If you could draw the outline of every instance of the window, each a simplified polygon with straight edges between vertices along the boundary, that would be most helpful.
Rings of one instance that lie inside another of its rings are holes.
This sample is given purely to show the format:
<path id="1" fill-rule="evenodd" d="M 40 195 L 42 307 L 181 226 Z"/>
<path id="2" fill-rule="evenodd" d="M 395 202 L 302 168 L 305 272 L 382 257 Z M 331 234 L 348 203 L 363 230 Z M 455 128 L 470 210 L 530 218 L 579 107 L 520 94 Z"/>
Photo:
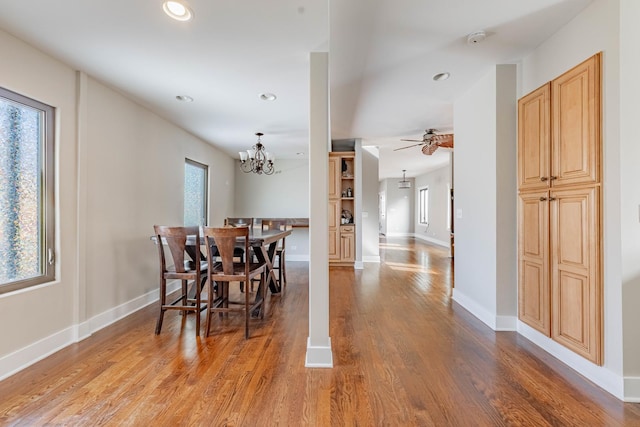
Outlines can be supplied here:
<path id="1" fill-rule="evenodd" d="M 208 166 L 189 159 L 185 159 L 184 192 L 184 226 L 194 226 L 207 225 L 207 220 L 208 216 L 207 211 L 208 178 Z"/>
<path id="2" fill-rule="evenodd" d="M 54 108 L 0 87 L 0 294 L 55 280 L 54 249 L 54 229 L 55 225 L 54 206 Z"/>
<path id="3" fill-rule="evenodd" d="M 422 224 L 428 224 L 428 198 L 429 193 L 428 190 L 428 186 L 419 190 L 419 222 Z"/>

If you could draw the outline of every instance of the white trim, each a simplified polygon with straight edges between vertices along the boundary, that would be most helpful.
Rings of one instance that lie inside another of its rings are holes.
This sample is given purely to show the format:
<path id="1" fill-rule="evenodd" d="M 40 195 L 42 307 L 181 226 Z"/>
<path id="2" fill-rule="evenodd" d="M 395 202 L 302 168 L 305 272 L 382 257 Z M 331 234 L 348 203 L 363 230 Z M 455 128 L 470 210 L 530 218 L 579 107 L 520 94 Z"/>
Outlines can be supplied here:
<path id="1" fill-rule="evenodd" d="M 354 261 L 354 269 L 359 270 L 365 269 L 364 268 L 363 261 Z"/>
<path id="2" fill-rule="evenodd" d="M 450 247 L 450 243 L 446 241 L 444 241 L 430 237 L 422 235 L 419 233 L 414 233 L 414 237 L 420 240 L 421 240 L 438 245 L 443 247 L 448 248 Z"/>
<path id="3" fill-rule="evenodd" d="M 624 377 L 624 401 L 634 403 L 640 403 L 640 377 Z"/>
<path id="4" fill-rule="evenodd" d="M 627 380 L 604 367 L 598 366 L 568 349 L 520 321 L 517 321 L 517 332 L 568 366 L 616 397 L 621 400 L 625 400 L 625 388 Z M 640 385 L 640 381 L 636 383 L 633 378 L 629 378 L 629 395 L 633 392 L 639 392 L 640 388 L 635 389 L 635 386 Z M 640 397 L 637 393 L 635 397 Z"/>
<path id="5" fill-rule="evenodd" d="M 391 233 L 387 233 L 385 237 L 414 237 L 414 233 L 409 233 L 393 232 L 389 232 Z"/>
<path id="6" fill-rule="evenodd" d="M 333 368 L 333 362 L 331 346 L 331 339 L 332 338 L 328 337 L 327 345 L 323 346 L 312 346 L 310 342 L 310 338 L 308 336 L 307 345 L 307 350 L 305 362 L 305 367 L 310 368 Z"/>
<path id="7" fill-rule="evenodd" d="M 108 326 L 117 321 L 153 303 L 158 301 L 158 290 L 153 290 L 143 295 L 104 312 L 84 322 L 71 326 L 0 358 L 0 381 L 24 369 L 70 345 L 88 337 L 93 333 Z M 180 281 L 168 282 L 168 293 L 173 292 L 181 286 Z"/>
<path id="8" fill-rule="evenodd" d="M 486 309 L 478 304 L 472 299 L 467 296 L 461 292 L 457 288 L 453 288 L 452 299 L 492 329 L 496 331 L 496 319 L 494 315 Z"/>
<path id="9" fill-rule="evenodd" d="M 0 381 L 16 373 L 41 360 L 66 347 L 74 342 L 75 327 L 69 327 L 33 343 L 14 352 L 0 358 Z"/>
<path id="10" fill-rule="evenodd" d="M 378 256 L 363 256 L 363 263 L 381 263 L 381 258 L 378 254 Z"/>
<path id="11" fill-rule="evenodd" d="M 309 262 L 310 259 L 309 254 L 292 254 L 286 253 L 285 257 L 286 261 L 300 261 Z"/>

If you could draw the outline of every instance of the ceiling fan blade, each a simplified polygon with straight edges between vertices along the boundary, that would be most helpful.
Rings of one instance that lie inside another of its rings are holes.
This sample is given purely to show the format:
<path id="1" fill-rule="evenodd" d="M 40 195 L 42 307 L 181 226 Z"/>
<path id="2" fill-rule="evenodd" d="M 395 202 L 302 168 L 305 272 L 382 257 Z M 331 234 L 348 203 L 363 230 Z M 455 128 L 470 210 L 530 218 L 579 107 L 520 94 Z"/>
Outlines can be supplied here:
<path id="1" fill-rule="evenodd" d="M 432 145 L 427 145 L 423 146 L 421 150 L 423 154 L 428 155 L 432 155 L 438 147 L 438 145 L 434 144 L 430 144 Z"/>
<path id="2" fill-rule="evenodd" d="M 453 134 L 442 134 L 440 135 L 436 135 L 432 138 L 432 142 L 436 145 L 442 147 L 449 148 L 453 148 Z"/>
<path id="3" fill-rule="evenodd" d="M 419 142 L 423 143 L 427 141 L 424 140 L 421 140 L 407 139 L 401 139 L 401 141 L 415 142 Z"/>
<path id="4" fill-rule="evenodd" d="M 397 151 L 422 145 L 426 144 L 424 142 L 420 142 L 420 143 L 407 146 L 394 149 L 393 151 Z"/>

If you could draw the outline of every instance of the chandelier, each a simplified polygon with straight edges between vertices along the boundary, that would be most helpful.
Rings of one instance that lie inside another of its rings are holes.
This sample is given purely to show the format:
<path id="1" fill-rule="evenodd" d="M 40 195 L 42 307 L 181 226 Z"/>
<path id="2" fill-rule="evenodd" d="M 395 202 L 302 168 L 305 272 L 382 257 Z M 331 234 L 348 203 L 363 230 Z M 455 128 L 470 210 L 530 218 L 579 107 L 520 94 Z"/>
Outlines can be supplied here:
<path id="1" fill-rule="evenodd" d="M 275 157 L 271 153 L 267 152 L 261 142 L 261 137 L 264 134 L 259 132 L 255 134 L 258 138 L 257 143 L 250 150 L 239 152 L 240 158 L 240 167 L 243 172 L 248 173 L 252 172 L 258 174 L 270 175 L 274 173 L 274 163 Z"/>

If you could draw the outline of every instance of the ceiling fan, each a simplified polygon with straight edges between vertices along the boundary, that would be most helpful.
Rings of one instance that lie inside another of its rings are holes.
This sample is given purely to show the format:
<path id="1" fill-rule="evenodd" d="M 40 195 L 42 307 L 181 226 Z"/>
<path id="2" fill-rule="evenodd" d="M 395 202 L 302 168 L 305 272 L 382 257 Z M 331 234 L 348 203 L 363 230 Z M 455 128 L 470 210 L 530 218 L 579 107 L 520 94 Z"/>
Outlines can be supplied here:
<path id="1" fill-rule="evenodd" d="M 395 149 L 392 151 L 396 151 L 418 146 L 422 146 L 422 154 L 429 155 L 433 154 L 438 147 L 453 148 L 453 134 L 436 134 L 436 129 L 426 129 L 422 140 L 402 139 L 400 141 L 417 142 L 419 143 Z"/>

